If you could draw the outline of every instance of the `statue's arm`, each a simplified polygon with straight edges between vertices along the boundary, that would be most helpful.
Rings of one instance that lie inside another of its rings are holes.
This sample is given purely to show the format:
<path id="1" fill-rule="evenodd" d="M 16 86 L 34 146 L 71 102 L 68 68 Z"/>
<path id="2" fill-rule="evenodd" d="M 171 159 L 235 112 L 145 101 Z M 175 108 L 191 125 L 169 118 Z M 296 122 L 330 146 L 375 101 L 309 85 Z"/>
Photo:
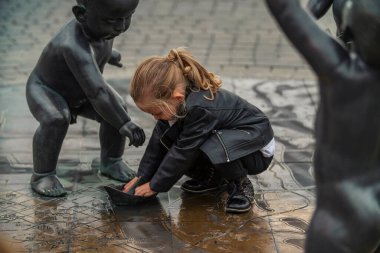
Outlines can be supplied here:
<path id="1" fill-rule="evenodd" d="M 265 0 L 270 11 L 286 35 L 296 48 L 304 57 L 318 75 L 334 70 L 343 60 L 349 58 L 349 52 L 345 49 L 343 45 L 330 36 L 319 27 L 315 21 L 301 6 L 298 0 Z"/>
<path id="2" fill-rule="evenodd" d="M 325 15 L 325 14 L 329 9 L 333 3 L 333 0 L 309 0 L 307 4 L 307 8 L 313 15 L 315 17 L 318 19 Z"/>
<path id="3" fill-rule="evenodd" d="M 131 120 L 127 112 L 124 99 L 107 83 L 105 81 L 93 56 L 91 53 L 91 49 L 86 45 L 70 45 L 63 49 L 64 58 L 69 68 L 84 92 L 97 113 L 98 113 L 109 123 L 113 126 L 118 129 Z"/>

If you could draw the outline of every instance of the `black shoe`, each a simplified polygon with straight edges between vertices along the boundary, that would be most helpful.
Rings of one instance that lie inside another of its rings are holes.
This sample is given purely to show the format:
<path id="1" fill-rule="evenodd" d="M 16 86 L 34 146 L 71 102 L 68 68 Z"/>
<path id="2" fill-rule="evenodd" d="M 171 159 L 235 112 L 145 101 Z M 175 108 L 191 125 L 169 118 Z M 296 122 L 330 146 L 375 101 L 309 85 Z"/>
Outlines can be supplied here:
<path id="1" fill-rule="evenodd" d="M 217 173 L 215 173 L 215 169 L 212 167 L 207 170 L 208 171 L 202 175 L 204 176 L 199 176 L 196 178 L 191 179 L 187 181 L 182 184 L 181 189 L 185 191 L 185 192 L 194 193 L 203 193 L 211 191 L 217 190 L 223 186 L 222 181 L 223 183 L 223 181 Z"/>
<path id="2" fill-rule="evenodd" d="M 231 213 L 242 213 L 247 212 L 251 209 L 254 195 L 254 190 L 252 184 L 247 177 L 237 180 L 231 181 L 229 184 L 229 188 L 228 190 L 229 196 L 226 202 L 226 204 L 225 211 Z"/>
<path id="3" fill-rule="evenodd" d="M 193 193 L 203 193 L 216 190 L 219 189 L 220 185 L 215 183 L 211 183 L 207 181 L 201 181 L 194 179 L 190 179 L 182 184 L 181 189 L 186 192 Z"/>

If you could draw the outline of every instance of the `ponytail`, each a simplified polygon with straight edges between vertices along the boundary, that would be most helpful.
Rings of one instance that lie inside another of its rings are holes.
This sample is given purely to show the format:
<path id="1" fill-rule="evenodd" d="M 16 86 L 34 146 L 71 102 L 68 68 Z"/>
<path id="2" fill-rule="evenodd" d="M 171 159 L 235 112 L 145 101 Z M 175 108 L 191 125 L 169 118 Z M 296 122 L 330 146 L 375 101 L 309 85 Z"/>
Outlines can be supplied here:
<path id="1" fill-rule="evenodd" d="M 148 96 L 152 96 L 157 102 L 164 103 L 164 100 L 169 99 L 176 88 L 179 84 L 188 85 L 192 83 L 200 90 L 208 90 L 210 93 L 210 97 L 205 97 L 206 99 L 213 100 L 215 94 L 221 86 L 221 80 L 213 73 L 209 72 L 201 65 L 196 61 L 189 51 L 180 47 L 181 48 L 172 49 L 166 57 L 153 56 L 143 61 L 137 68 L 132 80 L 130 87 L 130 94 L 135 102 L 139 101 Z"/>
<path id="2" fill-rule="evenodd" d="M 214 100 L 214 95 L 221 86 L 221 81 L 218 76 L 211 72 L 209 72 L 200 64 L 195 60 L 191 53 L 184 48 L 180 47 L 175 49 L 171 49 L 167 57 L 168 60 L 174 62 L 180 69 L 183 73 L 184 77 L 196 85 L 198 89 L 206 90 L 210 90 L 210 97 L 206 99 Z"/>

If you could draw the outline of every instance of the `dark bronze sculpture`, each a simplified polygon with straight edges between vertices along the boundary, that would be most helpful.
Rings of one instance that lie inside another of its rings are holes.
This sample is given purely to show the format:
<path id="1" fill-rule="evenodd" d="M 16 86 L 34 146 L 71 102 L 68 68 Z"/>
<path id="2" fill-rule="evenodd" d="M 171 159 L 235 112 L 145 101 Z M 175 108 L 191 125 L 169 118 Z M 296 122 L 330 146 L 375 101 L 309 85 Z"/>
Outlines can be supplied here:
<path id="1" fill-rule="evenodd" d="M 363 0 L 347 1 L 344 11 L 343 22 L 351 33 L 355 47 L 350 51 L 319 28 L 313 19 L 301 7 L 298 0 L 266 0 L 268 7 L 289 39 L 309 63 L 318 76 L 320 91 L 320 102 L 316 119 L 316 146 L 314 162 L 317 191 L 317 205 L 307 234 L 306 252 L 331 253 L 380 253 L 380 98 L 380 0 Z"/>
<path id="2" fill-rule="evenodd" d="M 63 27 L 51 40 L 45 48 L 36 66 L 30 75 L 26 88 L 26 96 L 29 107 L 34 117 L 38 120 L 40 124 L 33 137 L 33 154 L 34 172 L 31 179 L 32 189 L 38 193 L 47 196 L 59 196 L 67 194 L 56 176 L 56 167 L 62 144 L 70 124 L 75 123 L 78 115 L 100 122 L 100 129 L 99 133 L 101 149 L 101 164 L 100 171 L 105 175 L 118 180 L 127 181 L 136 175 L 122 159 L 125 145 L 125 136 L 129 138 L 130 145 L 141 146 L 145 140 L 145 135 L 142 129 L 131 121 L 128 115 L 125 101 L 111 86 L 104 81 L 102 74 L 106 62 L 120 67 L 120 53 L 112 49 L 113 38 L 126 31 L 129 27 L 132 15 L 138 4 L 138 0 L 77 0 L 78 4 L 72 8 L 75 18 Z"/>
<path id="3" fill-rule="evenodd" d="M 309 0 L 307 7 L 309 10 L 313 15 L 315 18 L 319 19 L 324 16 L 331 6 L 332 6 L 333 11 L 333 15 L 337 28 L 336 34 L 337 38 L 341 39 L 345 44 L 349 44 L 351 40 L 350 33 L 348 30 L 343 28 L 343 14 L 344 16 L 343 10 L 347 0 Z"/>

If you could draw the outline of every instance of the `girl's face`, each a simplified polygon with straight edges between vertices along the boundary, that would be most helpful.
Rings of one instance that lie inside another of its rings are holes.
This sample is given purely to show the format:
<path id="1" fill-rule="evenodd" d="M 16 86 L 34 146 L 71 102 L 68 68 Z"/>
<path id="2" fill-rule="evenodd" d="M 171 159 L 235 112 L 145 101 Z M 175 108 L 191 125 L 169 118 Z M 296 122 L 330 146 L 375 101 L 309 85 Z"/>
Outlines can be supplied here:
<path id="1" fill-rule="evenodd" d="M 180 106 L 184 101 L 185 97 L 185 93 L 184 89 L 174 91 L 170 99 L 163 101 L 166 103 L 154 103 L 154 99 L 146 95 L 141 101 L 136 101 L 136 105 L 143 111 L 150 114 L 157 120 L 163 120 L 167 121 L 170 120 L 174 120 L 178 114 Z"/>
<path id="2" fill-rule="evenodd" d="M 177 114 L 176 106 L 170 103 L 167 103 L 167 106 L 159 105 L 161 106 L 146 106 L 139 104 L 137 104 L 140 109 L 145 112 L 151 114 L 154 118 L 156 120 L 166 120 L 166 121 L 175 119 L 175 115 Z"/>

